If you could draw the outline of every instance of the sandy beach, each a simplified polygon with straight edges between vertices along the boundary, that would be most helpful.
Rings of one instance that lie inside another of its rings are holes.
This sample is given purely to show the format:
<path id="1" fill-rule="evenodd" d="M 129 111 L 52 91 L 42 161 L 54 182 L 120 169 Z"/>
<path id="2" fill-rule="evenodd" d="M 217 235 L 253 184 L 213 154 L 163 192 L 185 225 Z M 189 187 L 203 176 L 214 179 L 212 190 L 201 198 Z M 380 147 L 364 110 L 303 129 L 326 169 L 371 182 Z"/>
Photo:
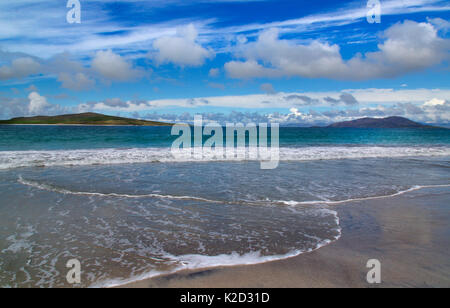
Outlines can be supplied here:
<path id="1" fill-rule="evenodd" d="M 288 259 L 258 265 L 214 268 L 191 271 L 184 271 L 137 282 L 123 286 L 133 288 L 208 288 L 212 287 L 227 288 L 255 288 L 340 287 L 450 287 L 450 231 L 448 227 L 450 220 L 450 193 L 448 188 L 426 188 L 403 195 L 385 199 L 353 202 L 334 206 L 339 214 L 342 231 L 341 239 L 316 251 Z M 378 259 L 381 263 L 382 283 L 378 285 L 369 285 L 366 280 L 367 271 L 366 264 L 369 259 Z"/>

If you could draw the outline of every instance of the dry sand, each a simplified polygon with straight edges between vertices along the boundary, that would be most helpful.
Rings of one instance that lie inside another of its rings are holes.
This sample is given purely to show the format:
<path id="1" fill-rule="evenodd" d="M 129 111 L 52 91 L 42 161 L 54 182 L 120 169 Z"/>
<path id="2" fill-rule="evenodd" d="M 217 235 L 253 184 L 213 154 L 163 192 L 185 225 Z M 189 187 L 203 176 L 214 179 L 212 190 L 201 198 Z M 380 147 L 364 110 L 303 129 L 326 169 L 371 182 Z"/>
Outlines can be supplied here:
<path id="1" fill-rule="evenodd" d="M 392 198 L 344 204 L 335 207 L 339 214 L 343 231 L 341 239 L 316 251 L 293 258 L 263 264 L 248 266 L 223 267 L 191 271 L 184 271 L 133 283 L 124 287 L 207 288 L 211 287 L 240 288 L 273 288 L 324 287 L 450 287 L 450 188 L 436 188 L 421 190 Z M 377 259 L 381 262 L 382 283 L 378 285 L 369 285 L 366 280 L 367 270 L 366 265 L 369 259 Z"/>

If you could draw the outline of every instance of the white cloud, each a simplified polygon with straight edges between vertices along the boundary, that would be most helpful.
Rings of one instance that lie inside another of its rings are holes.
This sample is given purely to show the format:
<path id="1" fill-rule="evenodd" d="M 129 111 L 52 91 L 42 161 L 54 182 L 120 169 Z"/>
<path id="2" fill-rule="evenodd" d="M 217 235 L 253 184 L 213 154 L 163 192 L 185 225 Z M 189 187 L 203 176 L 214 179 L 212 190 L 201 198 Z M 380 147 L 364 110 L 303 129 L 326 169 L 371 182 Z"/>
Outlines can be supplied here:
<path id="1" fill-rule="evenodd" d="M 158 7 L 192 5 L 193 1 L 171 0 L 156 0 L 152 1 L 144 0 L 113 0 L 89 1 L 89 9 L 83 10 L 83 23 L 78 27 L 68 24 L 64 17 L 67 12 L 67 8 L 56 1 L 32 0 L 17 0 L 13 1 L 0 1 L 0 38 L 4 47 L 12 51 L 27 50 L 34 55 L 46 58 L 59 53 L 69 50 L 74 53 L 88 55 L 98 50 L 108 49 L 135 50 L 151 44 L 153 40 L 162 36 L 173 35 L 176 28 L 187 21 L 184 19 L 170 19 L 160 23 L 140 23 L 137 19 L 135 24 L 118 22 L 114 15 L 103 9 L 104 3 L 131 2 L 140 2 L 136 14 Z M 278 27 L 287 32 L 305 33 L 336 26 L 365 21 L 367 11 L 366 7 L 357 1 L 350 4 L 345 3 L 336 8 L 328 9 L 324 6 L 318 14 L 308 15 L 301 18 L 264 23 L 254 23 L 224 28 L 218 26 L 217 19 L 212 9 L 212 19 L 202 19 L 202 16 L 192 17 L 189 21 L 202 26 L 199 30 L 201 38 L 210 42 L 224 41 L 229 34 L 238 35 L 244 32 L 252 32 L 270 28 Z M 443 0 L 383 0 L 383 16 L 408 14 L 424 12 L 449 12 L 449 5 Z M 210 5 L 212 1 L 200 0 L 195 2 Z M 234 2 L 224 0 L 220 2 Z M 101 35 L 107 33 L 114 35 Z"/>
<path id="2" fill-rule="evenodd" d="M 266 77 L 268 78 L 281 77 L 283 73 L 281 71 L 264 67 L 255 60 L 248 60 L 244 62 L 238 61 L 231 61 L 226 63 L 224 67 L 229 77 L 233 78 L 242 79 L 249 79 L 257 77 Z"/>
<path id="3" fill-rule="evenodd" d="M 424 106 L 434 106 L 445 105 L 447 101 L 439 99 L 435 98 L 434 98 L 430 100 L 426 102 L 425 102 Z"/>
<path id="4" fill-rule="evenodd" d="M 436 29 L 437 29 L 446 33 L 450 30 L 450 22 L 446 20 L 439 18 L 427 18 L 428 22 L 434 25 Z"/>
<path id="5" fill-rule="evenodd" d="M 379 51 L 356 56 L 346 62 L 341 55 L 339 46 L 317 41 L 306 44 L 296 44 L 287 40 L 279 39 L 278 29 L 271 29 L 261 33 L 257 41 L 243 45 L 239 54 L 245 61 L 232 61 L 224 65 L 229 77 L 242 79 L 272 77 L 288 77 L 297 76 L 311 78 L 329 78 L 343 80 L 365 80 L 369 79 L 394 77 L 411 72 L 420 71 L 438 64 L 445 60 L 449 59 L 450 40 L 439 37 L 437 31 L 431 23 L 419 23 L 412 21 L 406 21 L 395 25 L 386 30 L 382 36 L 384 42 L 378 45 Z"/>
<path id="6" fill-rule="evenodd" d="M 31 115 L 38 115 L 45 112 L 45 111 L 52 106 L 48 103 L 46 98 L 40 95 L 36 92 L 31 92 L 28 97 L 29 101 L 28 112 Z"/>
<path id="7" fill-rule="evenodd" d="M 4 66 L 0 67 L 0 80 L 8 80 L 10 79 L 26 77 L 33 74 L 37 73 L 41 65 L 33 59 L 28 57 L 23 57 L 21 58 L 17 58 L 13 60 L 10 66 Z"/>
<path id="8" fill-rule="evenodd" d="M 91 102 L 80 104 L 77 108 L 78 112 L 99 111 L 115 111 L 132 112 L 143 111 L 151 109 L 152 107 L 149 102 L 145 101 L 125 101 L 118 98 L 111 98 L 113 99 L 108 99 L 98 102 Z"/>
<path id="9" fill-rule="evenodd" d="M 140 69 L 134 68 L 132 64 L 120 55 L 114 53 L 110 50 L 104 51 L 98 51 L 89 63 L 89 60 L 83 61 L 76 59 L 72 54 L 66 53 L 59 54 L 45 60 L 43 59 L 35 60 L 20 53 L 5 52 L 0 50 L 0 57 L 11 64 L 0 67 L 0 80 L 4 80 L 16 78 L 21 78 L 36 74 L 40 74 L 41 76 L 53 78 L 57 75 L 57 80 L 61 83 L 63 88 L 70 89 L 76 91 L 91 90 L 95 85 L 97 80 L 101 80 L 108 83 L 112 81 L 119 82 L 128 82 L 144 76 L 146 71 Z"/>
<path id="10" fill-rule="evenodd" d="M 203 65 L 206 59 L 211 59 L 214 55 L 213 51 L 203 47 L 197 42 L 198 32 L 194 25 L 190 24 L 189 26 L 178 29 L 176 36 L 164 36 L 159 38 L 154 41 L 153 46 L 157 51 L 153 56 L 156 62 L 160 64 L 172 63 L 181 67 L 188 66 L 192 66 L 194 67 Z"/>
<path id="11" fill-rule="evenodd" d="M 58 81 L 62 82 L 62 87 L 65 88 L 77 91 L 87 90 L 92 88 L 95 84 L 95 81 L 91 79 L 83 73 L 79 73 L 73 74 L 62 72 L 64 73 L 60 73 L 58 77 Z"/>
<path id="12" fill-rule="evenodd" d="M 429 90 L 425 89 L 409 90 L 377 89 L 361 89 L 353 90 L 349 89 L 342 92 L 322 92 L 284 93 L 257 95 L 209 97 L 192 99 L 155 100 L 148 103 L 155 109 L 168 107 L 193 108 L 200 106 L 231 108 L 241 108 L 254 109 L 259 108 L 262 112 L 254 113 L 244 113 L 236 110 L 228 115 L 220 113 L 205 113 L 204 117 L 224 123 L 229 122 L 252 122 L 259 123 L 269 121 L 285 124 L 314 125 L 330 124 L 334 122 L 351 120 L 363 117 L 376 117 L 399 116 L 407 117 L 413 120 L 428 123 L 450 123 L 450 103 L 446 98 L 450 97 L 450 90 Z M 189 122 L 193 117 L 186 113 L 181 116 L 171 115 L 160 115 L 153 113 L 150 119 L 159 120 Z M 289 113 L 260 113 L 274 108 L 289 110 Z M 333 101 L 326 99 L 336 97 Z M 428 100 L 434 102 L 427 104 Z"/>
<path id="13" fill-rule="evenodd" d="M 234 96 L 201 97 L 192 99 L 168 99 L 154 100 L 150 101 L 151 105 L 158 108 L 171 107 L 186 107 L 191 108 L 196 106 L 191 102 L 200 101 L 207 101 L 209 106 L 236 108 L 258 108 L 262 109 L 271 108 L 290 108 L 300 106 L 312 106 L 333 107 L 340 106 L 365 105 L 407 103 L 422 104 L 434 98 L 447 101 L 450 97 L 450 90 L 434 89 L 397 90 L 391 89 L 347 89 L 340 92 L 333 91 L 329 92 L 315 92 L 287 93 L 281 92 L 271 95 L 261 94 Z M 333 101 L 329 100 L 330 97 Z"/>
<path id="14" fill-rule="evenodd" d="M 442 113 L 442 107 L 440 110 L 423 108 L 423 106 L 407 103 L 405 104 L 395 104 L 390 106 L 382 105 L 350 109 L 334 109 L 326 111 L 318 111 L 313 109 L 307 110 L 302 110 L 294 107 L 285 112 L 272 112 L 264 113 L 233 111 L 226 113 L 206 113 L 208 112 L 201 113 L 205 122 L 217 122 L 222 124 L 229 123 L 265 123 L 270 122 L 285 125 L 313 126 L 320 125 L 326 125 L 337 122 L 353 120 L 364 117 L 370 117 L 379 118 L 393 116 L 399 116 L 406 117 L 418 122 L 427 123 L 450 124 L 450 103 L 445 104 L 446 113 Z M 188 112 L 179 115 L 173 114 L 161 114 L 154 112 L 143 116 L 147 119 L 159 121 L 192 123 L 194 115 Z"/>
<path id="15" fill-rule="evenodd" d="M 425 90 L 359 89 L 340 92 L 279 93 L 271 95 L 264 94 L 241 96 L 230 96 L 166 100 L 143 101 L 135 100 L 124 100 L 116 98 L 95 102 L 89 102 L 72 109 L 50 104 L 45 97 L 34 91 L 25 99 L 5 99 L 1 101 L 0 116 L 6 117 L 36 115 L 50 115 L 74 112 L 96 111 L 117 112 L 126 112 L 131 113 L 157 110 L 168 107 L 177 107 L 195 110 L 196 107 L 208 108 L 213 107 L 214 113 L 204 113 L 205 118 L 222 122 L 250 122 L 261 123 L 269 121 L 284 124 L 311 125 L 319 125 L 365 117 L 403 116 L 413 120 L 428 123 L 450 123 L 450 90 Z M 188 122 L 194 117 L 188 113 L 181 115 L 160 115 L 153 113 L 150 118 L 157 120 Z M 342 100 L 339 104 L 326 102 L 326 98 L 341 98 L 344 93 L 352 95 L 359 105 L 348 105 Z M 227 114 L 217 113 L 217 107 L 224 107 L 228 112 L 230 107 L 241 110 L 258 108 L 262 111 L 249 113 L 236 110 Z M 288 113 L 270 112 L 271 109 L 285 109 Z"/>
<path id="16" fill-rule="evenodd" d="M 105 51 L 98 51 L 95 56 L 92 62 L 92 68 L 95 72 L 99 73 L 102 77 L 112 81 L 127 81 L 135 79 L 142 76 L 142 72 L 139 70 L 133 68 L 131 64 L 126 61 L 123 57 L 114 53 L 110 50 Z"/>
<path id="17" fill-rule="evenodd" d="M 56 104 L 49 103 L 46 97 L 40 94 L 36 91 L 32 91 L 27 97 L 19 98 L 13 98 L 3 97 L 0 101 L 0 118 L 5 119 L 16 117 L 46 115 L 54 115 L 65 114 L 73 112 L 73 108 L 61 106 Z"/>

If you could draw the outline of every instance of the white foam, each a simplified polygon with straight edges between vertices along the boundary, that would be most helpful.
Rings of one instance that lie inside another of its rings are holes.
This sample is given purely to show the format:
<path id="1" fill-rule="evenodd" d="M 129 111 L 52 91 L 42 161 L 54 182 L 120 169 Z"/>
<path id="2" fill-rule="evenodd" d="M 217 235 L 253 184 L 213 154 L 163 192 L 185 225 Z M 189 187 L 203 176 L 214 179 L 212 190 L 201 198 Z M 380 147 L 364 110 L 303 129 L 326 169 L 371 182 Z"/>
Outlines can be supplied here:
<path id="1" fill-rule="evenodd" d="M 364 201 L 380 199 L 390 198 L 402 195 L 410 192 L 428 188 L 439 188 L 450 187 L 450 184 L 444 184 L 442 185 L 425 185 L 419 186 L 421 185 L 414 186 L 408 189 L 391 194 L 378 196 L 374 196 L 361 198 L 355 198 L 338 201 L 330 201 L 326 200 L 326 201 L 322 200 L 318 201 L 304 201 L 300 202 L 294 201 L 276 201 L 289 206 L 308 205 L 337 205 L 352 202 Z"/>
<path id="2" fill-rule="evenodd" d="M 36 182 L 37 181 L 26 180 L 19 176 L 18 182 L 21 184 L 43 190 L 64 194 L 77 195 L 86 196 L 109 197 L 128 198 L 132 199 L 149 198 L 169 199 L 176 200 L 185 200 L 198 201 L 212 203 L 224 203 L 224 202 L 197 197 L 187 196 L 179 196 L 169 195 L 153 194 L 133 195 L 127 194 L 109 193 L 87 192 L 76 191 L 72 191 L 62 188 L 55 187 L 47 184 Z"/>
<path id="3" fill-rule="evenodd" d="M 196 255 L 166 256 L 179 264 L 181 264 L 171 271 L 165 272 L 151 271 L 147 273 L 127 279 L 117 279 L 109 280 L 94 284 L 90 287 L 97 288 L 108 288 L 120 286 L 164 275 L 171 274 L 184 270 L 195 270 L 218 267 L 227 267 L 243 265 L 253 265 L 276 261 L 287 259 L 298 256 L 302 254 L 311 252 L 321 248 L 337 240 L 342 236 L 340 226 L 337 230 L 339 234 L 332 240 L 325 240 L 319 243 L 315 248 L 302 251 L 302 250 L 293 251 L 283 255 L 264 256 L 259 252 L 252 252 L 242 255 L 235 252 L 228 254 L 214 256 Z M 335 215 L 337 218 L 337 212 L 332 211 Z"/>
<path id="4" fill-rule="evenodd" d="M 199 161 L 193 157 L 192 152 L 186 152 L 182 155 L 173 156 L 170 148 L 141 148 L 137 149 L 106 149 L 84 150 L 38 151 L 0 151 L 0 169 L 7 169 L 25 167 L 75 166 L 127 164 L 135 163 L 174 162 L 192 162 Z M 450 147 L 391 147 L 369 146 L 354 147 L 340 146 L 326 146 L 320 147 L 280 148 L 280 161 L 305 161 L 373 158 L 418 157 L 450 156 Z M 242 159 L 231 159 L 224 157 L 215 157 L 206 153 L 205 158 L 200 161 L 241 161 L 256 160 L 249 158 L 249 155 Z M 248 148 L 245 151 L 249 152 Z"/>

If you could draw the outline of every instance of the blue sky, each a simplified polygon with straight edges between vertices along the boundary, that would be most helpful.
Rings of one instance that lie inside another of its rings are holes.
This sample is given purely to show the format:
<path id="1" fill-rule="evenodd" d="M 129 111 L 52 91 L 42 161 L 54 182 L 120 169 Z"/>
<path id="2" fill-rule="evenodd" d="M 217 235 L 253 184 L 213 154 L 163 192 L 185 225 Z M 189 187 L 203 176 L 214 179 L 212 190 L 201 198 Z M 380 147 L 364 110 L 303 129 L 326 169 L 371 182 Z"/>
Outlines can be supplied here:
<path id="1" fill-rule="evenodd" d="M 15 0 L 0 3 L 0 118 L 93 111 L 109 114 L 168 121 L 191 121 L 194 114 L 203 114 L 211 121 L 278 122 L 282 124 L 317 125 L 367 116 L 380 117 L 395 115 L 405 116 L 421 122 L 449 124 L 450 114 L 449 60 L 450 56 L 449 24 L 450 6 L 447 1 L 429 0 L 380 0 L 381 23 L 368 23 L 368 1 L 202 0 L 121 0 L 81 0 L 81 23 L 68 24 L 66 1 Z"/>

